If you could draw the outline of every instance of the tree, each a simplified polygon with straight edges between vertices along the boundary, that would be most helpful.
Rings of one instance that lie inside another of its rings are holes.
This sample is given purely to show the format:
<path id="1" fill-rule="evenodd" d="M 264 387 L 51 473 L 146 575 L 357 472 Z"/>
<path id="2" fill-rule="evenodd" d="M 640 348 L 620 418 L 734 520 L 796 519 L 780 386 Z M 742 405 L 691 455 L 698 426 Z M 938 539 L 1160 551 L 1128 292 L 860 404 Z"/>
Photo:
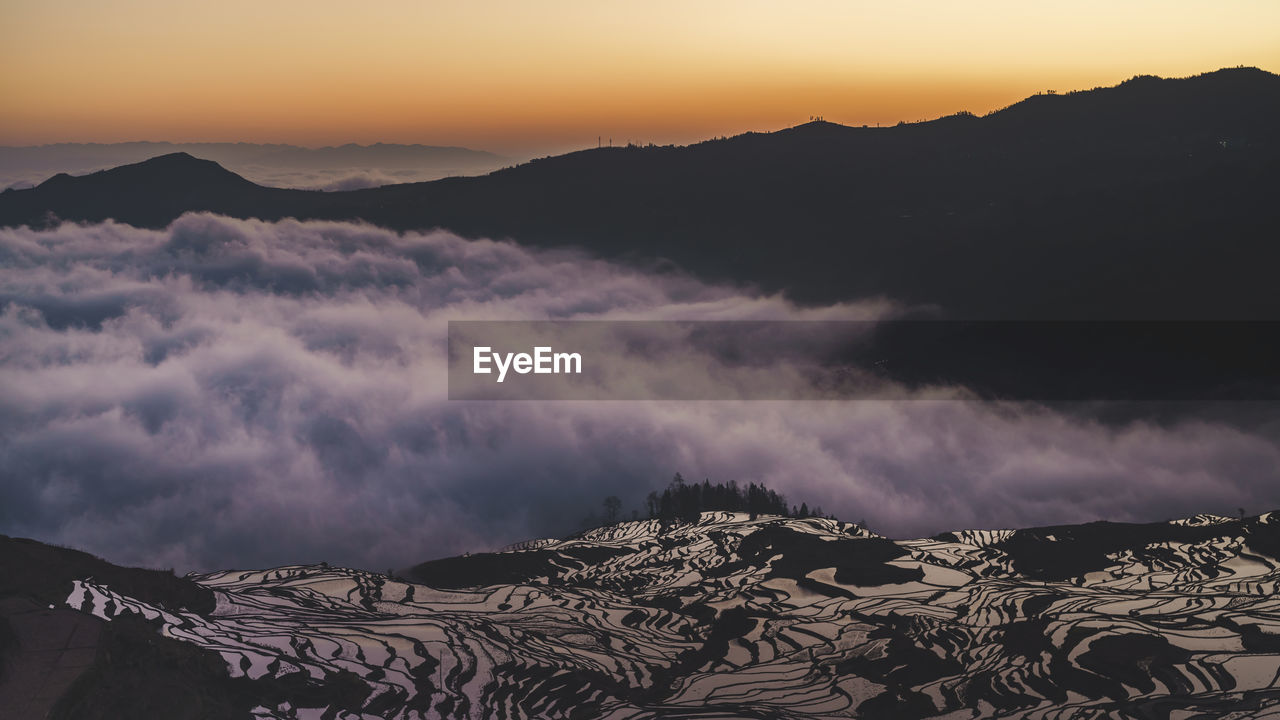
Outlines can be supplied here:
<path id="1" fill-rule="evenodd" d="M 676 473 L 667 487 L 661 494 L 650 492 L 645 502 L 650 516 L 658 518 L 665 525 L 677 522 L 698 522 L 703 512 L 713 511 L 748 512 L 753 520 L 762 515 L 791 516 L 810 516 L 807 506 L 801 511 L 789 506 L 786 497 L 762 485 L 750 482 L 746 488 L 741 488 L 734 482 L 712 484 L 708 478 L 701 483 L 686 483 L 681 474 Z"/>
<path id="2" fill-rule="evenodd" d="M 669 488 L 660 495 L 659 504 L 658 517 L 663 524 L 674 522 L 677 516 L 676 505 L 671 489 Z"/>
<path id="3" fill-rule="evenodd" d="M 692 523 L 696 523 L 700 521 L 702 504 L 700 494 L 700 486 L 695 484 L 689 488 L 689 492 L 685 493 L 680 508 L 680 518 L 683 522 Z"/>
<path id="4" fill-rule="evenodd" d="M 621 499 L 612 495 L 605 498 L 603 502 L 605 514 L 605 521 L 608 525 L 616 522 L 622 505 Z"/>

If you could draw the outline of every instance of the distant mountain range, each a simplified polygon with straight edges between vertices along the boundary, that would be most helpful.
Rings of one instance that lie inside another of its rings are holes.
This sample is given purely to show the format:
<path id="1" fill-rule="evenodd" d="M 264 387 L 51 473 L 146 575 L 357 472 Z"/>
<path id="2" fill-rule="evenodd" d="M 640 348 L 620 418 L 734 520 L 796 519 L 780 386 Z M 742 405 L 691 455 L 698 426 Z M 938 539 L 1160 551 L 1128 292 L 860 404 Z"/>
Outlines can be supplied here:
<path id="1" fill-rule="evenodd" d="M 379 143 L 371 145 L 348 144 L 334 147 L 310 148 L 284 144 L 128 142 L 124 143 L 65 143 L 20 147 L 0 147 L 0 189 L 11 185 L 32 186 L 57 173 L 81 174 L 136 162 L 161 155 L 180 152 L 215 161 L 265 185 L 295 187 L 319 187 L 318 173 L 378 172 L 388 182 L 407 182 L 428 180 L 457 175 L 481 174 L 512 164 L 512 160 L 488 152 L 458 147 Z"/>
<path id="2" fill-rule="evenodd" d="M 361 220 L 397 229 L 442 227 L 469 236 L 508 238 L 536 246 L 580 246 L 604 256 L 648 262 L 665 259 L 707 278 L 749 283 L 814 303 L 881 295 L 909 304 L 937 304 L 955 316 L 970 318 L 1280 319 L 1280 293 L 1274 292 L 1274 268 L 1279 266 L 1280 188 L 1280 75 L 1240 67 L 1184 79 L 1134 78 L 1115 87 L 1030 98 L 987 116 L 960 115 L 893 127 L 849 127 L 823 122 L 680 147 L 638 146 L 594 149 L 538 160 L 487 175 L 346 192 L 321 193 L 262 188 L 190 154 L 174 154 L 84 177 L 55 176 L 36 188 L 0 193 L 0 224 L 45 226 L 63 219 L 89 223 L 110 218 L 139 226 L 162 227 L 185 212 L 206 211 L 238 217 Z"/>
<path id="3" fill-rule="evenodd" d="M 1262 718 L 1280 712 L 1280 521 L 1275 513 L 1239 519 L 1208 515 L 1155 524 L 1096 523 L 1019 530 L 957 531 L 926 539 L 892 541 L 836 520 L 706 511 L 693 522 L 642 520 L 606 526 L 566 539 L 522 543 L 521 549 L 431 561 L 394 576 L 315 564 L 175 577 L 171 573 L 120 568 L 75 551 L 0 536 L 0 696 L 16 713 L 50 707 L 54 718 L 388 717 L 403 718 L 917 718 L 950 717 Z"/>

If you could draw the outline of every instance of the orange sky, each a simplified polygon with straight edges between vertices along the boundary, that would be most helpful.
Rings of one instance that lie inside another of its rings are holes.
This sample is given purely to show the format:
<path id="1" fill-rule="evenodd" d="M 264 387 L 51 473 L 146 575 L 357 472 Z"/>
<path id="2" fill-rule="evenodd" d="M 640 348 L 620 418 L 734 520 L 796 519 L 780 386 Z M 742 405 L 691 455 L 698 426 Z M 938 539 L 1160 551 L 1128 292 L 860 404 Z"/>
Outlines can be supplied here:
<path id="1" fill-rule="evenodd" d="M 215 3 L 178 0 L 0 2 L 0 144 L 135 140 L 288 142 L 309 145 L 386 141 L 463 145 L 513 154 L 549 152 L 593 145 L 598 134 L 619 142 L 688 142 L 716 135 L 789 126 L 815 115 L 855 125 L 915 120 L 966 110 L 983 113 L 1047 88 L 1062 91 L 1116 83 L 1136 74 L 1183 76 L 1239 64 L 1280 72 L 1280 3 L 1273 0 L 1159 1 L 1040 3 L 1023 0 L 778 1 L 456 0 L 223 0 Z"/>

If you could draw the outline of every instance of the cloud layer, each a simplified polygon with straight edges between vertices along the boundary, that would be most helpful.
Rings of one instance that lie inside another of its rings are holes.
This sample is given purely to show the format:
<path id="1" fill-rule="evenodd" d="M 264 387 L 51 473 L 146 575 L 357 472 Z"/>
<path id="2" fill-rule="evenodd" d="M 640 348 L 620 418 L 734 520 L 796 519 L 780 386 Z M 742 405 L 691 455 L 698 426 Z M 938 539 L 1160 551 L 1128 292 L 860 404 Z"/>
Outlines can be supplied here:
<path id="1" fill-rule="evenodd" d="M 1099 519 L 1152 520 L 1204 511 L 1261 510 L 1280 505 L 1273 475 L 1280 451 L 1271 434 L 1207 421 L 1101 423 L 1039 407 L 924 400 L 905 402 L 449 402 L 446 398 L 446 321 L 472 319 L 868 319 L 894 311 L 885 301 L 805 309 L 749 289 L 709 285 L 679 273 L 631 269 L 569 252 L 532 251 L 509 243 L 464 240 L 446 233 L 400 234 L 359 224 L 243 221 L 189 214 L 161 232 L 115 224 L 0 230 L 0 532 L 80 547 L 117 561 L 192 570 L 324 560 L 379 569 L 571 530 L 606 495 L 619 494 L 629 510 L 672 475 L 770 484 L 791 496 L 898 537 L 961 527 L 1026 525 Z M 679 358 L 717 378 L 716 357 Z M 772 382 L 803 383 L 798 375 L 778 371 Z"/>
<path id="2" fill-rule="evenodd" d="M 312 190 L 333 191 L 359 190 L 394 184 L 424 182 L 448 177 L 483 174 L 498 167 L 462 167 L 454 168 L 428 167 L 416 169 L 365 167 L 296 168 L 251 164 L 227 163 L 225 167 L 251 181 L 264 186 Z M 149 157 L 144 155 L 108 165 L 101 164 L 57 166 L 34 168 L 0 169 L 0 191 L 10 188 L 17 190 L 37 186 L 60 171 L 73 175 L 84 175 L 132 162 L 139 162 Z"/>

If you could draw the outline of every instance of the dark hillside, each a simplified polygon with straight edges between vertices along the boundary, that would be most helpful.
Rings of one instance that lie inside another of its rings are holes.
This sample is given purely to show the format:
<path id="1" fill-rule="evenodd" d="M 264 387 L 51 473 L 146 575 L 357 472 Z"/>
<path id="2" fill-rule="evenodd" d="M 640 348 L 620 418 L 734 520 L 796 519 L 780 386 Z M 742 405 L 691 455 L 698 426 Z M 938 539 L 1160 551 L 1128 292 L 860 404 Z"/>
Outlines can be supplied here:
<path id="1" fill-rule="evenodd" d="M 648 261 L 663 257 L 706 277 L 749 283 L 815 303 L 883 294 L 910 303 L 935 303 L 968 318 L 1272 319 L 1280 315 L 1280 296 L 1270 290 L 1280 248 L 1274 240 L 1280 210 L 1280 77 L 1255 69 L 1229 69 L 1185 79 L 1136 78 L 1111 88 L 1032 97 L 984 117 L 962 115 L 886 128 L 846 127 L 820 121 L 773 133 L 755 133 L 683 147 L 624 147 L 587 150 L 539 160 L 484 176 L 337 193 L 286 191 L 257 187 L 184 156 L 170 156 L 81 178 L 57 178 L 39 187 L 0 194 L 0 224 L 46 224 L 56 218 L 91 222 L 107 217 L 159 228 L 185 211 L 210 211 L 239 217 L 362 220 L 399 229 L 443 227 L 468 236 L 508 237 L 531 245 L 584 247 L 603 256 Z"/>

